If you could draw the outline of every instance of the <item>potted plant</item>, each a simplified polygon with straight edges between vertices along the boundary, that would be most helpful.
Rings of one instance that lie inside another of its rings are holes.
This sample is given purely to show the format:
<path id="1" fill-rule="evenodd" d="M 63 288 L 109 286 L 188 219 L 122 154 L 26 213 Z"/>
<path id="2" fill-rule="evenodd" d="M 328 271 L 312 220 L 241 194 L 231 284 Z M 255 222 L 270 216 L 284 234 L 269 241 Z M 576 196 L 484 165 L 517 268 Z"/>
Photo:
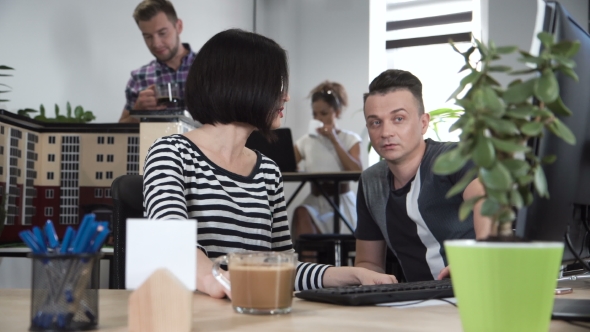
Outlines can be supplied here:
<path id="1" fill-rule="evenodd" d="M 0 65 L 0 70 L 14 70 L 14 68 L 8 67 L 10 66 Z M 13 75 L 7 74 L 0 74 L 0 77 L 8 77 Z M 5 84 L 1 83 L 0 82 L 0 86 L 5 86 L 3 87 L 11 88 L 11 87 Z M 0 90 L 0 93 L 5 93 L 10 92 L 10 90 Z M 7 99 L 0 99 L 0 102 L 5 102 L 10 101 Z"/>
<path id="2" fill-rule="evenodd" d="M 483 201 L 480 213 L 492 219 L 492 236 L 486 241 L 446 241 L 445 247 L 451 269 L 453 286 L 458 302 L 463 328 L 467 331 L 546 331 L 549 325 L 556 283 L 563 251 L 563 244 L 526 242 L 514 238 L 511 225 L 515 219 L 515 210 L 531 204 L 533 200 L 532 186 L 540 197 L 548 197 L 547 183 L 541 165 L 555 160 L 554 155 L 540 160 L 526 143 L 545 134 L 545 129 L 571 144 L 575 144 L 575 135 L 556 117 L 572 114 L 561 100 L 555 72 L 560 71 L 576 80 L 577 76 L 572 69 L 576 64 L 570 59 L 580 48 L 579 42 L 567 42 L 554 43 L 552 35 L 542 32 L 537 35 L 544 48 L 539 57 L 520 50 L 521 61 L 530 65 L 530 69 L 514 71 L 509 67 L 494 64 L 501 56 L 517 51 L 517 47 L 496 47 L 492 41 L 486 45 L 476 40 L 474 46 L 463 52 L 451 46 L 466 59 L 462 70 L 469 71 L 451 97 L 465 110 L 449 131 L 461 130 L 460 141 L 456 148 L 440 156 L 435 162 L 433 172 L 443 175 L 453 174 L 471 160 L 475 166 L 447 193 L 448 197 L 461 193 L 476 176 L 485 187 L 485 194 L 463 202 L 459 210 L 460 220 L 467 218 L 477 203 Z M 504 88 L 492 76 L 495 71 L 521 76 Z M 481 57 L 475 65 L 471 58 L 478 53 Z"/>

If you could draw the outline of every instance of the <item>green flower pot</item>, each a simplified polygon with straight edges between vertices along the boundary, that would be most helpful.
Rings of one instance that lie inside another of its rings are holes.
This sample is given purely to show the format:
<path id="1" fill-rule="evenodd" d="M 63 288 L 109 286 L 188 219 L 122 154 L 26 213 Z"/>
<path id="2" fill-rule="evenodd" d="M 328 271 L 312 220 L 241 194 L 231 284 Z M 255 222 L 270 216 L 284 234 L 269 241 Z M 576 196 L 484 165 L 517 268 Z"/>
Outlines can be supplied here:
<path id="1" fill-rule="evenodd" d="M 508 243 L 480 242 L 472 240 L 445 241 L 445 247 L 451 271 L 453 288 L 458 303 L 461 320 L 464 331 L 492 332 L 527 331 L 548 331 L 554 298 L 555 289 L 563 252 L 563 243 L 553 242 Z"/>

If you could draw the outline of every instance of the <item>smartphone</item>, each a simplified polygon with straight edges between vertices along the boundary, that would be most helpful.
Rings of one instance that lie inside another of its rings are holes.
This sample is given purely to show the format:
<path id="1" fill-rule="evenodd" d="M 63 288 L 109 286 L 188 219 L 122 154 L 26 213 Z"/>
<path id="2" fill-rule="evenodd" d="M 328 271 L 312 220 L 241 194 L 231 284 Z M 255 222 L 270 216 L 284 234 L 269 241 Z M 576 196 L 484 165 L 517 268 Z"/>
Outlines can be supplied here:
<path id="1" fill-rule="evenodd" d="M 563 287 L 561 288 L 556 288 L 555 291 L 555 295 L 561 295 L 568 294 L 573 292 L 572 288 L 567 287 Z"/>

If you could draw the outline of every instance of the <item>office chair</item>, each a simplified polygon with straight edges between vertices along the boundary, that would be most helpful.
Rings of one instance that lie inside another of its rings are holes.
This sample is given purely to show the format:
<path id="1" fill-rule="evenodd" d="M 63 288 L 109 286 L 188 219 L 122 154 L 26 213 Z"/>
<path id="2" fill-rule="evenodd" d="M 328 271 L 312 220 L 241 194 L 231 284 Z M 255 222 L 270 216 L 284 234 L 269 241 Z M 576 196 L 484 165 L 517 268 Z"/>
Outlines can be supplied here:
<path id="1" fill-rule="evenodd" d="M 110 268 L 110 276 L 111 283 L 110 288 L 117 289 L 125 289 L 126 226 L 126 220 L 129 218 L 143 218 L 143 175 L 123 175 L 116 178 L 113 182 L 111 188 L 111 193 L 114 205 L 113 218 L 112 226 L 114 250 L 112 262 Z"/>

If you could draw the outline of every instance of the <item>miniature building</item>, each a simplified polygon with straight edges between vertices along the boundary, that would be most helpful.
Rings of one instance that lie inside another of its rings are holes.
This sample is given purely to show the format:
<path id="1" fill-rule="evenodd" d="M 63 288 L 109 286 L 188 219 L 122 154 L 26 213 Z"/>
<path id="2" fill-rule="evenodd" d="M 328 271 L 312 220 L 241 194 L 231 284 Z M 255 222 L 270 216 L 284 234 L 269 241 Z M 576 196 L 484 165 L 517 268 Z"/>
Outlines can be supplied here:
<path id="1" fill-rule="evenodd" d="M 48 218 L 52 220 L 60 238 L 68 225 L 77 225 L 85 213 L 95 212 L 99 220 L 109 220 L 112 203 L 110 189 L 112 181 L 118 176 L 126 174 L 139 174 L 140 159 L 139 124 L 96 124 L 46 123 L 27 118 L 4 110 L 0 110 L 0 222 L 4 222 L 5 226 L 0 236 L 0 243 L 19 242 L 18 233 L 24 229 L 30 229 L 32 225 L 42 226 Z"/>

